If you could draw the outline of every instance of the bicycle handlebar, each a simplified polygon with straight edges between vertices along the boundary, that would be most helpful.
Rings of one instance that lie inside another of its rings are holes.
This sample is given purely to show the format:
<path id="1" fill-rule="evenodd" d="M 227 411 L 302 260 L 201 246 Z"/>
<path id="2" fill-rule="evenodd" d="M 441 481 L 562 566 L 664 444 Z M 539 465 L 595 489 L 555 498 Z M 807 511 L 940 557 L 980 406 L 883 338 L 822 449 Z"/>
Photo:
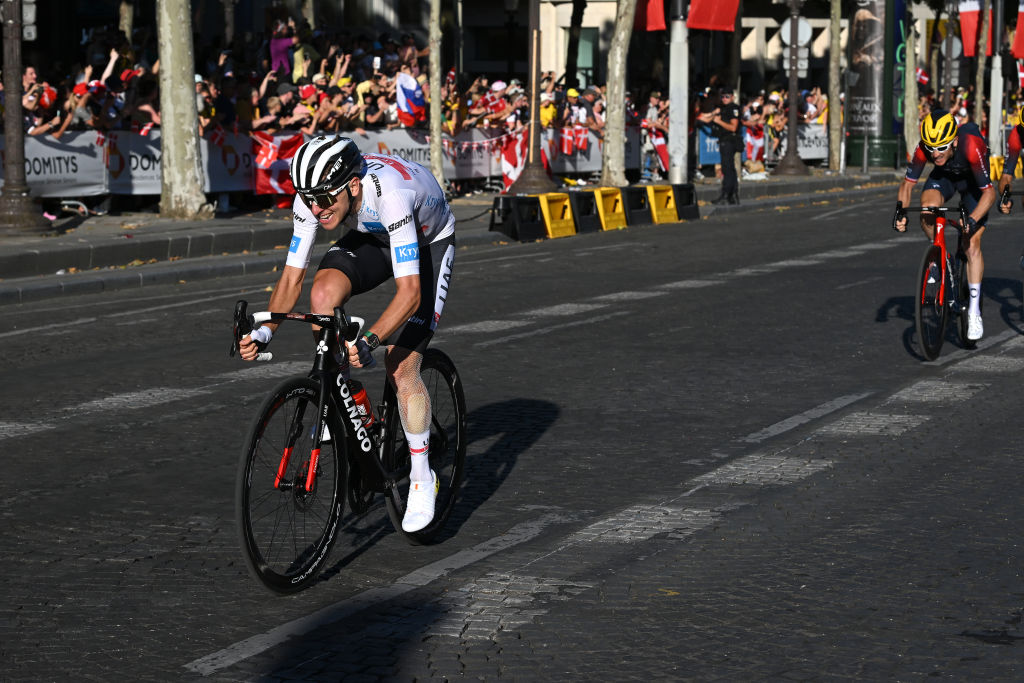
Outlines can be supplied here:
<path id="1" fill-rule="evenodd" d="M 289 321 L 302 322 L 330 329 L 344 331 L 338 335 L 348 343 L 355 342 L 366 321 L 358 316 L 348 316 L 341 307 L 336 307 L 333 315 L 302 313 L 287 313 L 262 311 L 247 315 L 247 301 L 237 300 L 234 313 L 233 343 L 229 355 L 234 356 L 239 347 L 239 342 L 255 328 L 266 322 L 279 322 Z M 265 362 L 273 359 L 273 354 L 260 350 L 255 360 L 259 362 Z"/>
<path id="2" fill-rule="evenodd" d="M 963 204 L 956 207 L 941 206 L 903 207 L 901 202 L 898 201 L 896 212 L 893 219 L 893 229 L 896 230 L 896 222 L 901 216 L 905 217 L 908 212 L 913 212 L 932 213 L 938 215 L 944 215 L 950 212 L 960 212 L 960 228 L 965 230 L 968 238 L 974 233 L 977 228 L 972 230 L 966 226 L 967 216 L 966 211 Z"/>

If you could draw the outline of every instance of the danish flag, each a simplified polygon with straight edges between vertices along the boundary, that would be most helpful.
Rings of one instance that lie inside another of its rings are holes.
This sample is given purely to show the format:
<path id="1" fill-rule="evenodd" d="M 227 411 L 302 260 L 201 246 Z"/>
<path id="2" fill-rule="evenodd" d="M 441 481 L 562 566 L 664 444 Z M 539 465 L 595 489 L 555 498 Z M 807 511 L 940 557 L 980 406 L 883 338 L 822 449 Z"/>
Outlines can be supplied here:
<path id="1" fill-rule="evenodd" d="M 226 139 L 226 134 L 223 128 L 219 124 L 210 131 L 209 140 L 212 144 L 219 147 L 223 145 Z"/>
<path id="2" fill-rule="evenodd" d="M 929 75 L 922 67 L 917 67 L 915 72 L 916 74 L 916 79 L 919 84 L 926 85 L 929 83 L 930 79 Z"/>

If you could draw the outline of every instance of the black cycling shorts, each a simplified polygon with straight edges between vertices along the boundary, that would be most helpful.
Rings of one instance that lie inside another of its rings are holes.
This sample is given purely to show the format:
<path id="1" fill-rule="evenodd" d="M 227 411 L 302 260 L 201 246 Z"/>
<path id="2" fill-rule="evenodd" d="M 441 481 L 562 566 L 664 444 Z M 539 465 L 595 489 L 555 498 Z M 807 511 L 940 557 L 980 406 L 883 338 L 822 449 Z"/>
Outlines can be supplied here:
<path id="1" fill-rule="evenodd" d="M 924 185 L 923 190 L 933 189 L 940 191 L 943 197 L 943 203 L 948 202 L 958 192 L 968 215 L 976 208 L 983 193 L 972 179 L 961 177 L 953 177 L 947 174 L 940 168 L 935 168 L 932 172 Z M 987 224 L 988 212 L 977 221 L 978 226 L 983 226 Z"/>
<path id="2" fill-rule="evenodd" d="M 456 240 L 453 235 L 428 245 L 419 245 L 421 301 L 418 309 L 397 331 L 382 343 L 423 353 L 427 346 L 440 320 L 451 282 Z M 357 295 L 371 290 L 393 277 L 390 247 L 369 234 L 350 230 L 329 249 L 320 262 L 318 269 L 334 269 L 346 274 L 352 285 L 352 294 Z"/>

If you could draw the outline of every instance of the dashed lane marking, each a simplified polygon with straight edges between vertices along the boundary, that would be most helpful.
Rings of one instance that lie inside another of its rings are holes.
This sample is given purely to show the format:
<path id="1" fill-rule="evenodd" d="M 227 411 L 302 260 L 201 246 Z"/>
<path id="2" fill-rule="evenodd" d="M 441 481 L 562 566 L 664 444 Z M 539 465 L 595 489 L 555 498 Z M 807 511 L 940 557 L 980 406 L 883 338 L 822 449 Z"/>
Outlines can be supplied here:
<path id="1" fill-rule="evenodd" d="M 525 332 L 490 339 L 475 343 L 474 346 L 479 347 L 485 347 L 509 342 L 524 338 L 530 337 L 541 336 L 548 333 L 579 326 L 592 324 L 624 315 L 628 315 L 629 311 L 619 311 L 608 314 L 546 327 L 532 330 Z"/>
<path id="2" fill-rule="evenodd" d="M 515 526 L 505 533 L 417 570 L 384 587 L 368 590 L 324 608 L 307 616 L 284 624 L 264 633 L 253 636 L 209 655 L 186 664 L 184 668 L 206 676 L 263 652 L 288 640 L 345 618 L 373 605 L 393 599 L 427 584 L 453 571 L 535 538 L 547 527 L 553 524 L 571 520 L 561 513 L 553 512 Z"/>
<path id="3" fill-rule="evenodd" d="M 927 415 L 910 415 L 886 413 L 858 412 L 846 416 L 828 425 L 823 426 L 818 432 L 825 435 L 874 436 L 897 436 L 917 427 L 931 418 Z"/>
<path id="4" fill-rule="evenodd" d="M 885 403 L 912 402 L 926 402 L 960 401 L 968 399 L 989 385 L 984 383 L 973 383 L 953 382 L 945 380 L 922 380 L 894 394 L 887 399 Z"/>
<path id="5" fill-rule="evenodd" d="M 741 438 L 740 442 L 757 443 L 789 431 L 799 426 L 818 419 L 870 396 L 874 392 L 861 393 L 843 396 L 781 421 L 763 429 Z"/>
<path id="6" fill-rule="evenodd" d="M 107 410 L 132 409 L 140 409 L 191 398 L 212 393 L 206 389 L 176 389 L 157 387 L 139 391 L 121 394 L 94 400 L 79 405 L 73 409 L 78 412 L 91 412 Z"/>
<path id="7" fill-rule="evenodd" d="M 694 479 L 694 484 L 728 484 L 737 485 L 776 486 L 790 484 L 832 467 L 834 463 L 830 460 L 803 458 L 788 456 L 755 453 L 724 464 L 718 468 Z"/>

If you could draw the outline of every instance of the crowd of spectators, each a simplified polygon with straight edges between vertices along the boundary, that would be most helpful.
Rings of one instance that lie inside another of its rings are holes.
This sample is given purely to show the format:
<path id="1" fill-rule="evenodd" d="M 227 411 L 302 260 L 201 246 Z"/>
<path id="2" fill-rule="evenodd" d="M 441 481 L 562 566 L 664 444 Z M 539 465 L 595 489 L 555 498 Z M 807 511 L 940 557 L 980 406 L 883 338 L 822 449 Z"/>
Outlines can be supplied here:
<path id="1" fill-rule="evenodd" d="M 195 93 L 199 133 L 208 138 L 218 129 L 243 134 L 259 131 L 271 134 L 281 131 L 365 133 L 370 130 L 388 130 L 407 126 L 400 117 L 396 85 L 403 72 L 416 81 L 429 108 L 429 84 L 426 74 L 430 48 L 421 47 L 413 36 L 312 29 L 302 21 L 284 16 L 273 22 L 266 37 L 244 32 L 231 44 L 196 45 Z M 75 65 L 25 65 L 23 77 L 25 133 L 60 137 L 67 131 L 95 130 L 100 131 L 129 130 L 146 134 L 161 122 L 159 68 L 154 32 L 145 28 L 134 31 L 131 39 L 115 28 L 86 31 L 82 40 L 83 60 Z M 530 109 L 524 85 L 520 80 L 456 74 L 454 69 L 445 74 L 440 90 L 443 130 L 451 136 L 473 128 L 518 131 L 529 123 Z M 552 72 L 542 74 L 539 116 L 542 127 L 591 131 L 602 138 L 605 124 L 605 89 L 597 85 L 577 86 Z M 669 103 L 657 92 L 644 93 L 646 104 L 638 107 L 627 93 L 627 123 L 667 133 Z M 426 128 L 428 122 L 422 118 L 411 125 Z"/>

